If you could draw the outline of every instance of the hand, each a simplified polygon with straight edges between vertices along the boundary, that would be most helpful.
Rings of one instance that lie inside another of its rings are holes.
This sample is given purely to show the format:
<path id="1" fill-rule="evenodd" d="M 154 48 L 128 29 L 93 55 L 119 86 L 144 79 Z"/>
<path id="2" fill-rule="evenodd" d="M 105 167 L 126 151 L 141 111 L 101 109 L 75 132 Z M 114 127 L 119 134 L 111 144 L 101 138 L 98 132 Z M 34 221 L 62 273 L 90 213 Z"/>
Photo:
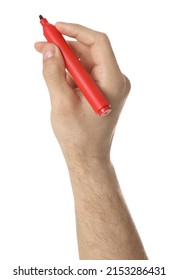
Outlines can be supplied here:
<path id="1" fill-rule="evenodd" d="M 102 118 L 95 114 L 93 110 L 84 97 L 70 76 L 65 70 L 64 61 L 60 51 L 55 45 L 44 42 L 36 42 L 35 49 L 43 54 L 43 74 L 50 94 L 51 104 L 51 119 L 53 130 L 60 145 L 65 158 L 68 165 L 89 159 L 109 160 L 110 156 L 110 149 L 115 128 L 121 111 L 125 102 L 127 96 L 130 90 L 130 82 L 121 72 L 116 60 L 108 38 L 105 34 L 98 32 L 77 24 L 61 23 L 56 23 L 56 28 L 63 34 L 76 39 L 78 41 L 67 41 L 81 62 L 101 89 L 108 100 L 112 107 L 112 112 L 107 116 Z"/>

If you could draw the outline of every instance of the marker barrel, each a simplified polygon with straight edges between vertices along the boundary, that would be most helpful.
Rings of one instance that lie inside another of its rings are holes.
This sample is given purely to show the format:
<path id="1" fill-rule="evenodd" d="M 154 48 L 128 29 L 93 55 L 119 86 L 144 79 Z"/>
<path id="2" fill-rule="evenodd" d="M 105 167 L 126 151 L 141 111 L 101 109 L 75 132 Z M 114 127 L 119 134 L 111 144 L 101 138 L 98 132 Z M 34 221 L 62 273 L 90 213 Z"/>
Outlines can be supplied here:
<path id="1" fill-rule="evenodd" d="M 80 62 L 72 50 L 63 37 L 61 33 L 57 30 L 55 26 L 49 23 L 48 22 L 44 17 L 40 21 L 43 27 L 44 36 L 46 37 L 47 41 L 56 45 L 57 45 L 61 52 L 64 58 L 65 64 L 68 71 L 79 88 L 94 110 L 98 115 L 103 116 L 108 115 L 111 111 L 111 107 L 100 89 L 86 70 Z"/>

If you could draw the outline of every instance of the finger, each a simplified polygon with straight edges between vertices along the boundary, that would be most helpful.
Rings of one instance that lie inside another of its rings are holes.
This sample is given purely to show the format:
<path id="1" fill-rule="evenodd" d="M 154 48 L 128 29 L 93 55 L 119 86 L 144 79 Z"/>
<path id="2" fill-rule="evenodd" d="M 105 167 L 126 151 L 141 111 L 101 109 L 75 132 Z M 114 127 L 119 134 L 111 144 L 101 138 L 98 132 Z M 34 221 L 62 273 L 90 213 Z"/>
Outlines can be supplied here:
<path id="1" fill-rule="evenodd" d="M 66 71 L 66 80 L 70 87 L 74 89 L 78 87 L 77 85 L 69 73 Z"/>
<path id="2" fill-rule="evenodd" d="M 88 47 L 78 42 L 74 41 L 67 41 L 71 48 L 75 54 L 80 60 L 83 65 L 86 69 L 87 71 L 91 72 L 91 70 L 94 64 L 93 60 L 91 56 L 90 51 Z M 41 53 L 42 53 L 44 46 L 48 43 L 43 41 L 41 42 L 37 42 L 34 44 L 35 50 Z"/>
<path id="3" fill-rule="evenodd" d="M 73 50 L 78 58 L 82 57 L 82 47 L 77 48 L 75 45 L 78 43 L 73 41 L 69 42 L 68 42 L 70 46 Z M 69 73 L 66 70 L 66 80 L 70 87 L 74 88 L 73 89 L 77 88 L 77 85 L 76 84 Z M 42 53 L 44 48 L 47 43 L 48 42 L 41 41 L 43 42 L 36 42 L 34 45 L 35 49 L 39 52 Z M 87 66 L 86 64 L 85 66 Z"/>
<path id="4" fill-rule="evenodd" d="M 109 40 L 106 34 L 96 31 L 93 30 L 78 24 L 66 23 L 61 22 L 57 22 L 55 26 L 61 33 L 70 37 L 74 38 L 78 41 L 90 47 L 91 49 L 91 54 L 95 63 L 95 64 L 106 65 L 112 64 L 115 63 L 116 65 L 116 60 Z"/>
<path id="5" fill-rule="evenodd" d="M 96 43 L 96 39 L 98 35 L 99 32 L 93 30 L 78 24 L 68 23 L 61 22 L 57 22 L 55 25 L 58 30 L 63 34 L 73 38 L 75 38 L 75 39 L 83 44 L 90 46 Z"/>
<path id="6" fill-rule="evenodd" d="M 37 51 L 41 53 L 42 53 L 44 46 L 48 43 L 44 41 L 40 41 L 42 42 L 36 42 L 34 45 L 34 47 L 36 50 Z"/>
<path id="7" fill-rule="evenodd" d="M 52 108 L 52 109 L 57 110 L 59 110 L 59 107 L 68 104 L 67 106 L 69 106 L 69 104 L 75 96 L 75 94 L 71 94 L 74 92 L 73 91 L 69 86 L 66 80 L 66 74 L 64 61 L 62 56 L 59 50 L 55 45 L 47 43 L 44 47 L 42 51 L 43 55 L 43 75 L 49 91 L 51 100 Z"/>
<path id="8" fill-rule="evenodd" d="M 68 41 L 68 43 L 75 54 L 79 59 L 80 61 L 88 72 L 90 73 L 94 65 L 94 63 L 93 59 L 91 55 L 90 48 L 87 46 L 79 42 L 75 41 Z"/>

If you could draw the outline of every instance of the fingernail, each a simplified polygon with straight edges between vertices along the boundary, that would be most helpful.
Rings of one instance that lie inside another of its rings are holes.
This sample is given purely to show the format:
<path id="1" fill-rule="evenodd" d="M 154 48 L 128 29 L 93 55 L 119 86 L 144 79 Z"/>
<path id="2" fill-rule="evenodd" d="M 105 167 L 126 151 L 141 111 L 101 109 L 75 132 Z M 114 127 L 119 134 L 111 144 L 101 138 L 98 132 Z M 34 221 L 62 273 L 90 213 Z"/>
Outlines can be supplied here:
<path id="1" fill-rule="evenodd" d="M 43 52 L 43 59 L 44 61 L 47 60 L 47 59 L 52 57 L 55 56 L 55 50 L 56 52 L 55 48 L 56 47 L 52 45 L 52 44 L 48 44 L 44 47 Z"/>
<path id="2" fill-rule="evenodd" d="M 56 22 L 55 25 L 56 26 L 59 28 L 68 26 L 70 24 L 66 22 Z"/>
<path id="3" fill-rule="evenodd" d="M 63 25 L 68 24 L 67 22 L 57 21 L 59 22 L 54 23 L 58 25 L 63 24 Z"/>

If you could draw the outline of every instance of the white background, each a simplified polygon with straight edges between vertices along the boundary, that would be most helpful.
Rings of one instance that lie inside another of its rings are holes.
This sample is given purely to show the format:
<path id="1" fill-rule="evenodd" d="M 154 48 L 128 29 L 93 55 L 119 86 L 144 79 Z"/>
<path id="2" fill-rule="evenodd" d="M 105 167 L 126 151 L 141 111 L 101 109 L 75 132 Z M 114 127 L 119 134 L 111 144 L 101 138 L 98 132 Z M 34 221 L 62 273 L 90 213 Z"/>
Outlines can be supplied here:
<path id="1" fill-rule="evenodd" d="M 177 257 L 179 248 L 178 239 L 179 233 L 178 224 L 179 150 L 178 146 L 179 140 L 178 126 L 179 120 L 179 84 L 178 80 L 179 54 L 178 28 L 179 24 L 178 9 L 178 1 L 171 0 L 166 1 L 120 0 L 101 1 L 95 0 L 85 1 L 81 0 L 49 1 L 1 1 L 0 14 L 1 37 L 0 42 L 0 192 L 0 248 L 1 262 L 4 273 L 4 279 L 11 279 L 11 269 L 19 265 L 24 266 L 41 265 L 45 266 L 58 265 L 65 261 L 74 262 L 78 260 L 75 226 L 73 199 L 67 169 L 60 149 L 51 129 L 49 96 L 41 72 L 41 55 L 35 52 L 33 45 L 35 41 L 43 40 L 42 30 L 38 17 L 40 13 L 52 23 L 59 21 L 75 22 L 106 33 L 109 37 L 121 69 L 131 80 L 132 88 L 119 122 L 112 147 L 112 158 L 124 195 L 149 257 L 153 261 L 162 261 L 165 265 Z"/>

